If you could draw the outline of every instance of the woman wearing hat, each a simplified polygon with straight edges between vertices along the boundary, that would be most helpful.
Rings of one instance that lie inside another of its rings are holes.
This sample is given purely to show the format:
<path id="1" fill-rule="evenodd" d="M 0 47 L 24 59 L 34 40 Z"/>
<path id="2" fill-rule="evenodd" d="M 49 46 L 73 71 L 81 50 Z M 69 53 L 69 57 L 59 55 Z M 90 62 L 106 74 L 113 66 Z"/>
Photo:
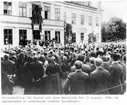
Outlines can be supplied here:
<path id="1" fill-rule="evenodd" d="M 59 75 L 60 71 L 60 66 L 59 65 L 55 63 L 53 58 L 50 58 L 48 61 L 48 65 L 46 69 L 46 71 L 47 77 L 44 78 L 43 83 L 44 87 L 43 85 L 43 93 L 46 94 L 58 94 L 62 93 L 62 89 L 61 86 L 62 88 Z"/>

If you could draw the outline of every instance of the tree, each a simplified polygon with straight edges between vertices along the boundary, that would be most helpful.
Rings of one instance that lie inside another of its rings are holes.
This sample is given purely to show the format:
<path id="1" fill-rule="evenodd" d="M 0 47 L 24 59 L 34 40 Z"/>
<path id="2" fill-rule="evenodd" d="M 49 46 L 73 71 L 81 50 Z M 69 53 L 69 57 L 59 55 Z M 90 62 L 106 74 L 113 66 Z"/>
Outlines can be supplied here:
<path id="1" fill-rule="evenodd" d="M 105 22 L 103 22 L 102 25 L 101 33 L 102 37 L 102 42 L 106 42 L 109 38 L 108 39 L 109 36 L 106 31 L 107 25 L 107 23 Z"/>
<path id="2" fill-rule="evenodd" d="M 64 31 L 65 31 L 64 33 L 64 37 L 65 45 L 67 43 L 71 43 L 72 35 L 73 34 L 72 31 L 72 25 L 68 23 L 63 23 L 65 24 L 64 27 L 65 28 Z"/>
<path id="3" fill-rule="evenodd" d="M 109 41 L 113 41 L 124 40 L 126 37 L 126 25 L 123 21 L 122 19 L 115 17 L 111 18 L 108 22 L 104 22 L 102 25 L 102 31 L 101 29 L 102 35 L 102 41 L 104 42 Z"/>

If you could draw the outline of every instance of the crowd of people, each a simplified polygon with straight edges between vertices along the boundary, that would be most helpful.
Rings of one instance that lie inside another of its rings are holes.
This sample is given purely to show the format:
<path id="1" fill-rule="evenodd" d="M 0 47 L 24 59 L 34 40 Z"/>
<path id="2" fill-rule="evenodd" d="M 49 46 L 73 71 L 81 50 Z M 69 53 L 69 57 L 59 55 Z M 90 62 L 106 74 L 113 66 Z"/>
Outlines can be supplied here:
<path id="1" fill-rule="evenodd" d="M 31 91 L 32 87 L 37 87 L 39 90 L 38 94 L 124 94 L 126 91 L 126 45 L 124 44 L 107 44 L 91 45 L 93 44 L 87 45 L 83 45 L 83 48 L 80 47 L 75 45 L 57 46 L 40 46 L 37 44 L 35 45 L 31 43 L 30 43 L 25 46 L 26 47 L 19 46 L 21 47 L 8 47 L 1 50 L 3 54 L 1 58 L 1 64 L 2 86 L 2 93 L 5 94 L 12 94 L 13 88 L 16 85 L 22 86 L 25 89 L 24 94 L 36 94 Z"/>

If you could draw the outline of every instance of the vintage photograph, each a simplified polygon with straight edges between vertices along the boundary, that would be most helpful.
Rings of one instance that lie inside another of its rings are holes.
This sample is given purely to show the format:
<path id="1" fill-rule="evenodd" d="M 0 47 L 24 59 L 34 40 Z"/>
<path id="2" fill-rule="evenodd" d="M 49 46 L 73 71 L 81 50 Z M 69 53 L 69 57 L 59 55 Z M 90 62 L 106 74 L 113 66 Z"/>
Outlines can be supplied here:
<path id="1" fill-rule="evenodd" d="M 79 1 L 22 1 L 10 1 L 0 1 L 0 41 L 1 77 L 1 95 L 43 95 L 47 94 L 51 95 L 58 94 L 70 95 L 74 94 L 75 95 L 79 94 L 84 95 L 106 95 L 104 94 L 113 95 L 124 95 L 126 92 L 126 26 L 127 18 L 125 13 L 125 9 L 127 2 L 123 1 Z"/>

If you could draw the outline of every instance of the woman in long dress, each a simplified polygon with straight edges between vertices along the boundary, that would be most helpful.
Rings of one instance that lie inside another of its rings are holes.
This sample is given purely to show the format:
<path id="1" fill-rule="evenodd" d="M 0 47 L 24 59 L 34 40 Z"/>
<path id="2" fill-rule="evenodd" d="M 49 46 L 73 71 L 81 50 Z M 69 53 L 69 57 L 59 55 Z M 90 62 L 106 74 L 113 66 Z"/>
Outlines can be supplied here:
<path id="1" fill-rule="evenodd" d="M 62 86 L 60 80 L 59 74 L 60 72 L 60 66 L 54 62 L 54 61 L 52 58 L 48 60 L 49 63 L 46 69 L 47 78 L 46 76 L 43 80 L 43 88 L 42 91 L 43 89 L 43 94 L 61 94 L 62 92 Z"/>

